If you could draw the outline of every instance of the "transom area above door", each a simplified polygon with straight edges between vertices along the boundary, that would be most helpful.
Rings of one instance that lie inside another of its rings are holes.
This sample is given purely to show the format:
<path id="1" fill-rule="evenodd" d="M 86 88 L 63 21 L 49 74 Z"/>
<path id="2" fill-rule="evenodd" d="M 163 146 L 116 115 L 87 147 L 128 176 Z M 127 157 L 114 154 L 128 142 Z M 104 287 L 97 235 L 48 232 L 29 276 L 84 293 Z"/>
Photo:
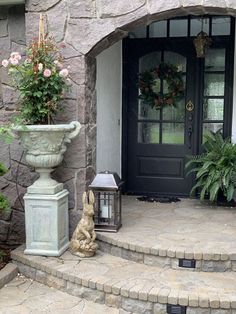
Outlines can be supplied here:
<path id="1" fill-rule="evenodd" d="M 202 31 L 211 37 L 212 36 L 229 36 L 232 31 L 232 25 L 230 16 L 189 16 L 185 17 L 180 17 L 172 19 L 166 20 L 158 21 L 146 26 L 142 26 L 137 28 L 129 33 L 129 39 L 142 38 L 163 38 L 186 37 L 195 37 L 198 33 Z"/>

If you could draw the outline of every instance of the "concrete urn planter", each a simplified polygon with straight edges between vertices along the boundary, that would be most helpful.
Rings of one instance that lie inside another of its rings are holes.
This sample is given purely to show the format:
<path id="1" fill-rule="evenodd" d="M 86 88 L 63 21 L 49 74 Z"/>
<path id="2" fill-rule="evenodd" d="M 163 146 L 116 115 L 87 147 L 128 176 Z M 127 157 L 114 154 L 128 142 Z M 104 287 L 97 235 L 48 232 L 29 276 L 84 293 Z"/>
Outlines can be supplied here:
<path id="1" fill-rule="evenodd" d="M 78 135 L 81 127 L 80 123 L 75 121 L 69 124 L 53 125 L 31 125 L 14 127 L 14 130 L 17 134 L 24 149 L 26 154 L 26 160 L 29 165 L 33 166 L 40 175 L 40 177 L 28 188 L 28 192 L 43 194 L 54 194 L 62 190 L 62 184 L 52 179 L 50 175 L 54 168 L 62 162 L 64 154 L 67 148 L 65 143 L 70 143 L 72 139 Z"/>
<path id="2" fill-rule="evenodd" d="M 33 184 L 27 188 L 27 192 L 24 197 L 25 208 L 26 238 L 26 254 L 53 256 L 59 256 L 68 248 L 69 244 L 68 200 L 68 191 L 63 188 L 63 184 L 52 179 L 50 175 L 54 168 L 62 162 L 64 154 L 66 150 L 66 144 L 71 142 L 72 139 L 78 135 L 81 127 L 80 123 L 76 121 L 69 124 L 53 125 L 32 125 L 15 127 L 14 129 L 25 151 L 27 163 L 34 167 L 40 176 Z"/>

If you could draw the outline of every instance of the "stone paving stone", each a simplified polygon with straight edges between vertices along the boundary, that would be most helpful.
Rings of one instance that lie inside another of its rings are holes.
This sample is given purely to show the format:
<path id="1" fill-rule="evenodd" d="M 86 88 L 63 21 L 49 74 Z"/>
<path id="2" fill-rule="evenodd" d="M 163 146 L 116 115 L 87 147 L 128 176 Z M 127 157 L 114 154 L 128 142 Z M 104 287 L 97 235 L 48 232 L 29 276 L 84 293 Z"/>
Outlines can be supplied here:
<path id="1" fill-rule="evenodd" d="M 106 305 L 111 307 L 120 308 L 121 306 L 121 296 L 117 296 L 112 294 L 106 294 L 105 299 L 105 303 Z"/>
<path id="2" fill-rule="evenodd" d="M 168 313 L 166 311 L 166 305 L 160 304 L 156 303 L 158 304 L 154 304 L 154 306 L 153 313 L 156 314 L 164 314 Z"/>
<path id="3" fill-rule="evenodd" d="M 133 300 L 128 298 L 122 297 L 122 308 L 127 311 L 133 312 L 141 314 L 152 314 L 152 310 L 153 306 L 151 302 L 146 302 L 139 300 Z"/>
<path id="4" fill-rule="evenodd" d="M 211 312 L 211 310 L 209 309 L 196 308 L 188 307 L 187 312 L 187 314 L 210 314 Z"/>
<path id="5" fill-rule="evenodd" d="M 197 294 L 195 293 L 196 294 L 192 293 L 189 293 L 189 306 L 192 307 L 198 307 L 199 303 L 199 298 Z"/>
<path id="6" fill-rule="evenodd" d="M 212 294 L 209 290 L 208 296 L 209 294 L 209 300 L 210 306 L 212 309 L 216 309 L 220 308 L 220 300 L 217 294 Z"/>
<path id="7" fill-rule="evenodd" d="M 168 303 L 173 305 L 177 305 L 178 304 L 179 296 L 179 292 L 178 290 L 174 290 L 172 289 L 168 296 Z"/>
<path id="8" fill-rule="evenodd" d="M 178 301 L 179 305 L 186 306 L 188 305 L 189 301 L 189 295 L 187 291 L 179 291 L 179 299 Z"/>
<path id="9" fill-rule="evenodd" d="M 211 312 L 211 314 L 228 314 L 232 312 L 229 310 L 216 309 L 212 309 Z"/>

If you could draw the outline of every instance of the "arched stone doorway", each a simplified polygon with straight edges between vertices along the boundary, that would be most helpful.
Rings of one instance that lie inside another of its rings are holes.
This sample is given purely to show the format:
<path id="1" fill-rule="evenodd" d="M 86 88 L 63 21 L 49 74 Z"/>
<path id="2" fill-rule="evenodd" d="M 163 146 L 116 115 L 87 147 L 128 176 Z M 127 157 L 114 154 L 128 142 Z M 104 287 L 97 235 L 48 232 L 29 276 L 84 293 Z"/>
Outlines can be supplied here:
<path id="1" fill-rule="evenodd" d="M 121 152 L 117 149 L 120 144 L 118 141 L 115 146 L 114 142 L 110 147 L 108 141 L 114 141 L 118 138 L 117 134 L 119 135 L 116 130 L 118 126 L 120 119 L 119 111 L 114 117 L 114 111 L 110 116 L 110 121 L 108 117 L 110 108 L 111 106 L 114 109 L 111 102 L 116 103 L 114 106 L 119 106 L 119 102 L 122 102 L 122 100 L 117 98 L 119 97 L 115 94 L 119 94 L 120 90 L 112 89 L 112 83 L 116 84 L 119 80 L 119 74 L 117 79 L 117 76 L 113 81 L 112 77 L 103 83 L 104 87 L 103 92 L 106 92 L 111 95 L 110 102 L 107 107 L 105 111 L 101 111 L 103 110 L 100 106 L 101 103 L 100 90 L 97 90 L 97 111 L 98 109 L 97 115 L 98 119 L 97 124 L 98 127 L 97 132 L 98 137 L 97 140 L 98 145 L 97 146 L 97 169 L 98 171 L 107 169 L 119 172 L 120 164 L 114 160 L 118 157 L 120 158 L 126 158 L 126 156 L 121 156 Z M 151 167 L 152 173 L 145 174 L 141 173 L 136 170 L 141 164 L 137 165 L 140 161 L 135 162 L 136 155 L 132 155 L 132 151 L 136 148 L 131 147 L 130 149 L 131 153 L 128 158 L 130 159 L 125 161 L 128 168 L 128 170 L 134 166 L 133 174 L 126 170 L 128 172 L 122 171 L 121 172 L 125 181 L 129 181 L 131 176 L 136 179 L 138 176 L 140 180 L 140 185 L 142 185 L 141 189 L 136 188 L 136 185 L 134 188 L 129 185 L 127 189 L 128 192 L 141 193 L 151 192 L 155 192 L 154 190 L 150 190 L 146 190 L 147 185 L 150 181 L 150 189 L 155 185 L 156 180 L 151 180 L 148 178 L 149 182 L 144 182 L 147 176 L 151 177 L 155 175 L 153 164 L 155 164 L 155 158 L 151 158 L 152 165 L 149 168 L 149 172 Z M 98 61 L 97 66 L 98 64 L 97 72 L 100 73 L 101 61 L 103 57 L 103 64 L 106 68 L 108 72 L 107 76 L 109 76 L 109 71 L 115 71 L 116 67 L 120 72 L 121 60 L 117 60 L 116 54 L 122 53 L 120 51 L 119 53 L 121 42 L 121 41 L 113 45 L 109 48 L 99 55 L 97 59 Z M 180 187 L 179 181 L 184 177 L 184 162 L 180 161 L 180 158 L 174 152 L 176 164 L 177 164 L 175 168 L 170 170 L 174 172 L 174 176 L 178 176 L 176 180 L 173 184 L 175 188 L 171 190 L 170 186 L 172 179 L 166 183 L 165 191 L 157 191 L 162 194 L 162 195 L 170 192 L 172 196 L 175 194 L 185 196 L 189 195 L 189 191 L 191 188 L 191 182 L 186 182 L 185 186 L 187 190 L 182 189 L 177 191 L 175 186 Z M 227 96 L 225 94 L 221 96 L 227 100 L 227 110 L 229 109 L 228 113 L 227 111 L 228 120 L 224 122 L 225 136 L 231 136 L 232 110 L 228 107 L 232 106 L 232 94 Z M 189 155 L 194 153 L 195 154 L 199 152 L 199 147 L 202 140 L 202 134 L 199 133 L 199 137 L 194 139 L 198 141 L 198 149 L 196 145 L 192 152 L 185 152 L 183 156 Z M 147 160 L 147 164 L 145 164 L 141 170 L 146 167 L 150 164 L 150 156 L 145 155 L 146 146 L 143 152 L 143 161 Z M 134 51 L 138 46 L 137 41 L 136 41 L 130 42 L 130 49 Z M 231 84 L 227 79 L 227 88 L 232 89 L 232 71 L 231 73 L 227 73 L 227 77 L 231 76 Z M 163 186 L 164 179 L 165 175 L 164 171 L 162 171 L 160 178 L 159 186 Z M 154 156 L 160 156 L 162 164 L 164 164 L 163 157 L 163 152 L 158 154 L 158 150 Z M 123 133 L 119 133 L 123 135 L 123 141 L 125 136 L 127 138 L 127 128 Z M 126 90 L 130 81 L 128 80 L 124 83 L 123 81 L 123 86 L 125 85 Z M 108 129 L 106 131 L 102 125 L 101 121 L 107 125 Z M 233 53 L 234 48 L 233 46 L 227 51 L 231 51 L 231 58 Z M 204 122 L 205 129 L 209 124 L 207 126 L 207 118 Z M 132 142 L 136 141 L 137 134 L 135 134 Z M 99 81 L 103 76 L 98 75 L 97 78 Z M 212 123 L 212 127 L 216 127 L 217 124 Z M 113 77 L 116 76 L 117 72 L 113 72 Z M 105 132 L 101 135 L 101 128 Z M 133 45 L 137 44 L 136 48 L 133 48 L 132 45 Z M 136 88 L 137 82 L 132 85 Z M 116 99 L 114 101 L 112 97 L 115 95 Z M 219 123 L 218 126 L 222 128 L 222 124 Z M 222 112 L 222 117 L 226 115 L 226 111 L 224 115 Z M 118 152 L 119 156 L 113 153 Z M 170 176 L 170 171 L 169 171 L 167 176 Z M 216 16 L 214 17 L 217 19 L 220 17 Z M 192 43 L 193 37 L 191 40 L 191 44 L 193 47 Z M 208 59 L 212 58 L 211 54 Z M 125 166 L 123 161 L 122 167 Z M 190 78 L 194 78 L 190 74 Z M 133 128 L 137 128 L 136 124 Z M 173 153 L 171 157 L 173 161 Z M 141 43 L 144 45 L 146 44 L 143 42 Z M 101 136 L 103 136 L 102 141 L 101 140 Z M 198 129 L 202 132 L 201 128 Z M 211 18 L 213 18 L 213 15 L 211 15 Z M 136 70 L 136 74 L 139 72 Z M 124 98 L 123 100 L 123 106 L 124 104 Z M 195 130 L 197 129 L 195 124 Z M 183 19 L 187 18 L 185 16 Z M 139 31 L 141 28 L 139 26 Z M 124 63 L 126 63 L 123 58 Z M 160 147 L 157 148 L 160 150 Z M 179 43 L 181 44 L 181 40 Z M 195 50 L 193 53 L 195 54 Z M 230 64 L 232 65 L 232 61 Z M 180 162 L 182 163 L 180 166 Z M 198 124 L 198 118 L 197 121 Z M 234 127 L 233 132 L 234 133 Z"/>

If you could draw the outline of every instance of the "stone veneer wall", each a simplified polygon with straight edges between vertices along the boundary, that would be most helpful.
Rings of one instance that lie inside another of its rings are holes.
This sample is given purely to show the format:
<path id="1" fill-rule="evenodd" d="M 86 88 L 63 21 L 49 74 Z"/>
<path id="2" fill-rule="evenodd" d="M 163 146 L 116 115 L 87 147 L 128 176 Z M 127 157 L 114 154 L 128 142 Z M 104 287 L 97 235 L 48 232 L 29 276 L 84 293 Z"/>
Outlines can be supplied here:
<path id="1" fill-rule="evenodd" d="M 24 211 L 20 203 L 28 185 L 31 183 L 35 175 L 25 164 L 23 158 L 20 164 L 18 174 L 19 172 L 18 180 L 19 184 L 17 193 L 15 181 L 18 164 L 20 160 L 22 152 L 17 143 L 15 142 L 10 145 L 6 145 L 1 140 L 0 145 L 0 162 L 4 163 L 10 170 L 5 177 L 0 177 L 0 190 L 7 196 L 10 201 L 12 209 L 11 213 L 2 213 L 0 210 L 0 246 L 5 245 L 14 246 L 21 242 L 24 238 Z M 11 51 L 18 51 L 23 52 L 25 48 L 25 10 L 24 6 L 10 7 L 0 7 L 0 60 L 8 58 Z M 0 125 L 1 125 L 7 122 L 16 108 L 17 94 L 11 86 L 5 71 L 0 67 Z M 21 200 L 19 201 L 17 194 L 20 195 Z"/>
<path id="2" fill-rule="evenodd" d="M 96 93 L 95 89 L 96 71 L 95 57 L 102 51 L 127 35 L 129 30 L 140 25 L 150 24 L 152 21 L 190 14 L 213 14 L 236 15 L 236 2 L 232 0 L 136 0 L 129 1 L 119 0 L 114 1 L 106 0 L 27 0 L 25 14 L 26 24 L 26 42 L 37 36 L 38 28 L 39 14 L 44 13 L 47 19 L 48 30 L 54 37 L 58 43 L 65 43 L 66 47 L 62 51 L 70 70 L 73 84 L 70 92 L 64 101 L 65 111 L 57 120 L 66 122 L 77 119 L 82 123 L 82 129 L 79 136 L 70 146 L 65 156 L 65 161 L 55 172 L 55 177 L 64 183 L 70 192 L 70 226 L 72 231 L 78 220 L 78 211 L 81 207 L 81 196 L 94 175 L 96 167 Z M 18 145 L 15 143 L 5 148 L 1 159 L 11 167 L 11 172 L 1 181 L 1 186 L 9 197 L 14 208 L 12 216 L 18 215 L 22 218 L 17 224 L 0 221 L 0 230 L 2 230 L 1 223 L 9 234 L 8 243 L 13 244 L 22 242 L 22 222 L 23 212 L 17 199 L 16 188 L 12 182 L 16 177 L 17 162 L 20 158 L 21 151 Z M 0 49 L 4 49 L 3 55 L 10 50 L 20 37 L 11 38 L 18 31 L 23 28 L 17 26 L 18 19 L 14 20 L 15 31 L 10 35 L 12 47 L 9 42 L 9 38 L 6 25 L 11 26 L 11 14 L 15 9 L 10 9 L 8 19 L 6 14 L 1 17 L 2 11 L 1 7 L 0 20 L 0 40 Z M 9 87 L 3 70 L 2 76 L 3 113 L 0 118 L 2 122 L 8 119 L 10 109 L 14 111 L 15 95 Z M 22 195 L 27 187 L 32 181 L 35 175 L 25 164 L 23 158 L 20 163 L 18 174 L 19 191 Z M 16 238 L 15 242 L 11 240 L 11 234 Z M 17 9 L 14 17 L 19 17 Z M 3 235 L 1 241 L 7 236 Z M 24 17 L 22 12 L 20 19 Z"/>

